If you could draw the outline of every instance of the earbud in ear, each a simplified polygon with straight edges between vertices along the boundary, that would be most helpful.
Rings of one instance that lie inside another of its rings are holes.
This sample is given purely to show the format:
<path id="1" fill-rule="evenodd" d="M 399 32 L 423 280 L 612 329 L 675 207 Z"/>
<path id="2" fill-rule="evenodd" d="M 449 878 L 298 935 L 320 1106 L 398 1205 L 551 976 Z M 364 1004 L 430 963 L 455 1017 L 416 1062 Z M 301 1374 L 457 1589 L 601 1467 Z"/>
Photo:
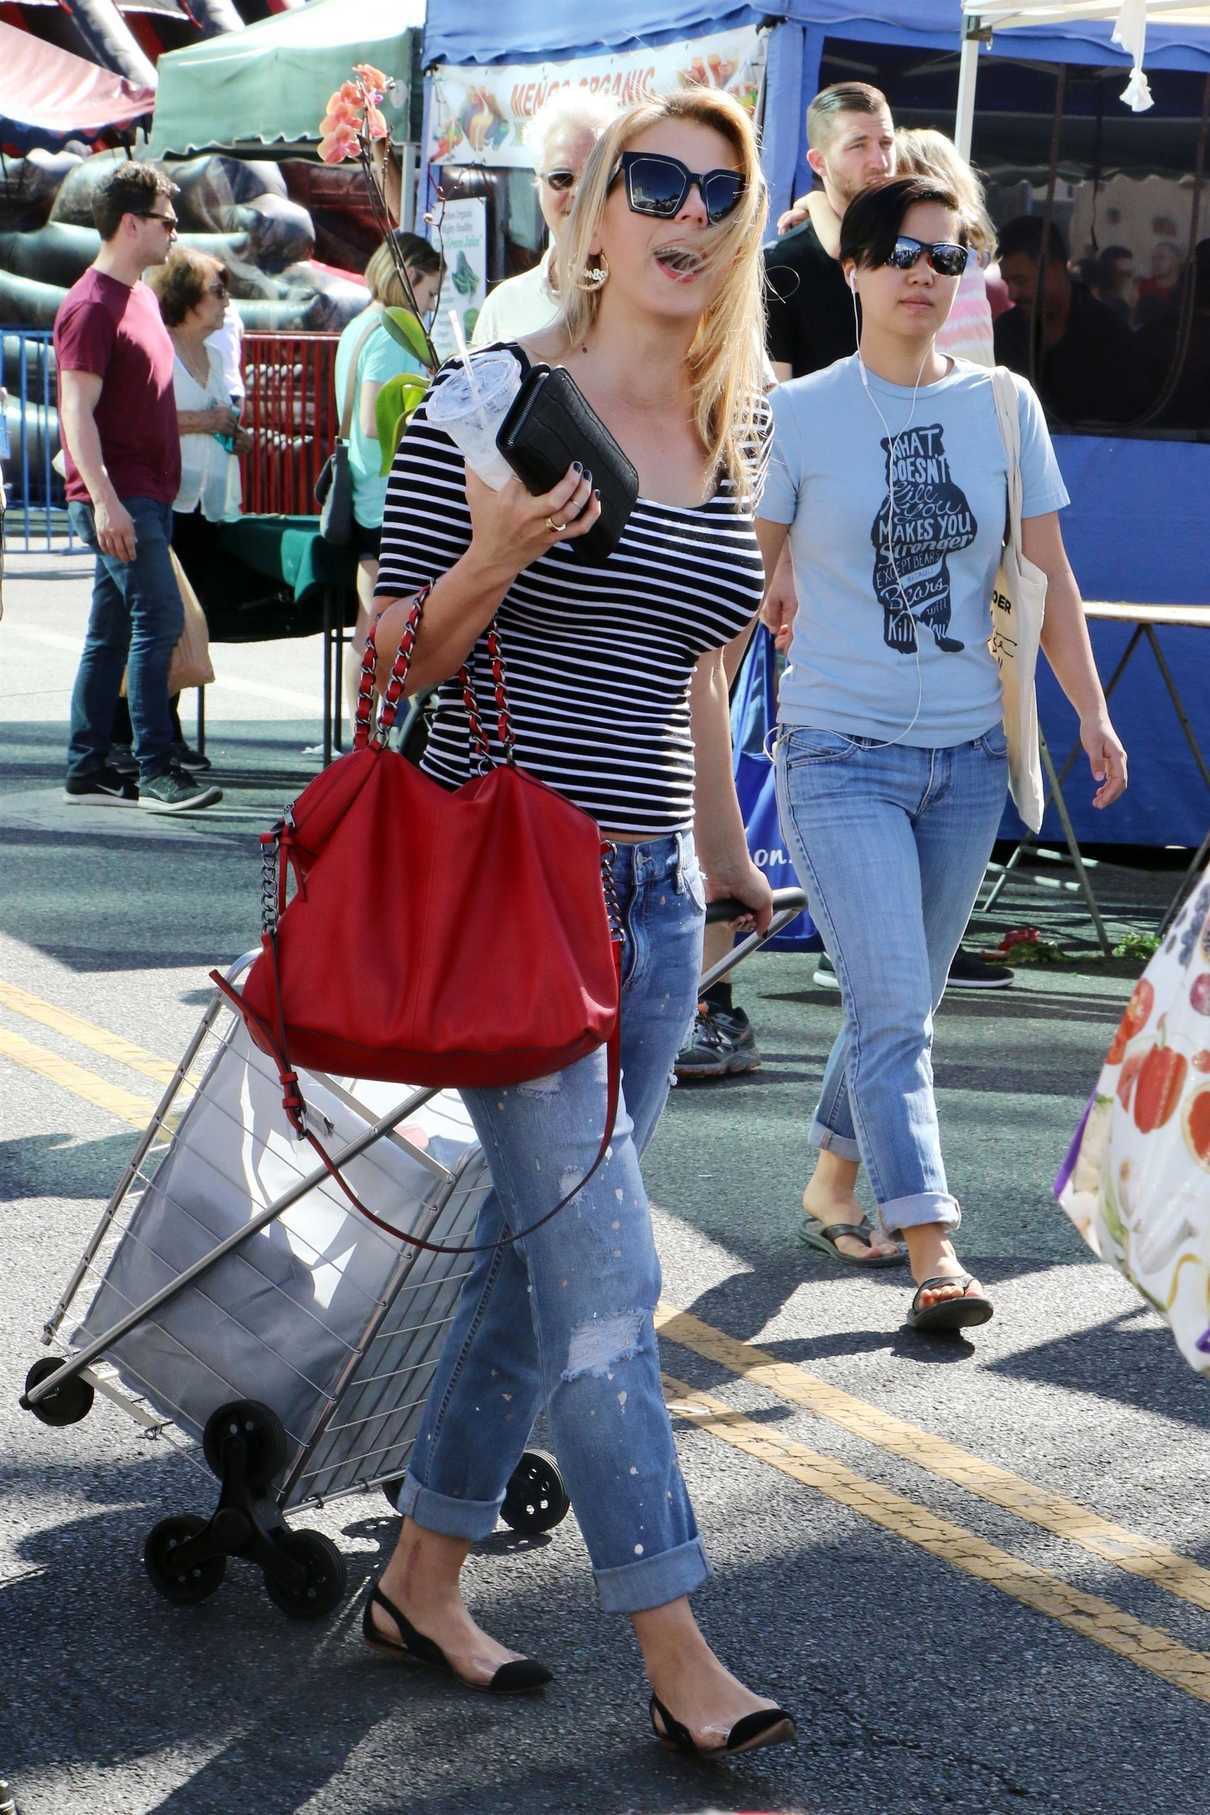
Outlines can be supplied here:
<path id="1" fill-rule="evenodd" d="M 855 271 L 850 270 L 847 276 L 848 285 L 851 291 L 856 295 L 856 290 Z"/>

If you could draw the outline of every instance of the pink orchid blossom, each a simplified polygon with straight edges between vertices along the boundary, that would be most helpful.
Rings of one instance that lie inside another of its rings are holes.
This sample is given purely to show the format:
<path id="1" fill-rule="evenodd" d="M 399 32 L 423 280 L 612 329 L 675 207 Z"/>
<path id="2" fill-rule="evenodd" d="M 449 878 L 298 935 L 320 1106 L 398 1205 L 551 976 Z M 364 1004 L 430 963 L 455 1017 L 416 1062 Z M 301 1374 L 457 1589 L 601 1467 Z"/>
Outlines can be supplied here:
<path id="1" fill-rule="evenodd" d="M 376 90 L 380 94 L 385 91 L 389 80 L 383 72 L 371 64 L 364 63 L 354 66 L 354 74 L 369 88 Z"/>
<path id="2" fill-rule="evenodd" d="M 367 107 L 366 118 L 366 129 L 370 138 L 376 140 L 388 137 L 388 127 L 383 115 L 376 105 L 371 104 Z"/>
<path id="3" fill-rule="evenodd" d="M 360 113 L 343 103 L 338 103 L 327 111 L 320 122 L 319 131 L 321 136 L 344 131 L 356 132 L 360 130 L 362 122 Z"/>
<path id="4" fill-rule="evenodd" d="M 328 134 L 321 138 L 318 149 L 318 157 L 325 163 L 334 164 L 356 156 L 359 149 L 358 135 L 353 130 L 346 128 Z"/>

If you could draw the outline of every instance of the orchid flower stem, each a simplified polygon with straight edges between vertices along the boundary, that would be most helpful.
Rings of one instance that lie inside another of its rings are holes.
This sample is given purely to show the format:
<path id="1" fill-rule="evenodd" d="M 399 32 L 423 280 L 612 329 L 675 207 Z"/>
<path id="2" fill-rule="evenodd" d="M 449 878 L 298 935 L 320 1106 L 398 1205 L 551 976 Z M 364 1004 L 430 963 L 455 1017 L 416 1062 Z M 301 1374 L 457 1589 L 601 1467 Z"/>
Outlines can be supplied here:
<path id="1" fill-rule="evenodd" d="M 375 227 L 381 233 L 386 244 L 409 306 L 419 323 L 424 338 L 430 370 L 435 372 L 440 364 L 440 359 L 426 328 L 396 236 L 384 195 L 373 167 L 368 137 L 361 133 L 358 140 L 360 161 L 367 184 Z"/>

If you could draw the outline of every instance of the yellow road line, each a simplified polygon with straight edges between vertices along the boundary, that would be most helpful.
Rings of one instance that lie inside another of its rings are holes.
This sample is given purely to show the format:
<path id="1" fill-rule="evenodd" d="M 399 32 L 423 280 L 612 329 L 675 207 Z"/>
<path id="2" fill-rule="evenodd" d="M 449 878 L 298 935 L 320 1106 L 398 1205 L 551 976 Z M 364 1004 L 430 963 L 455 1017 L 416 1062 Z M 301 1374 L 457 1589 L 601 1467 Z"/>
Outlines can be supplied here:
<path id="1" fill-rule="evenodd" d="M 115 1060 L 132 1070 L 163 1084 L 169 1083 L 175 1072 L 176 1067 L 115 1034 L 57 1006 L 47 1003 L 19 986 L 0 981 L 0 1005 L 64 1035 L 88 1049 Z"/>
<path id="2" fill-rule="evenodd" d="M 1158 1630 L 990 1544 L 825 1456 L 759 1426 L 724 1403 L 666 1377 L 676 1411 L 703 1422 L 710 1432 L 863 1516 L 1197 1697 L 1210 1704 L 1210 1656 L 1192 1651 Z M 1042 1489 L 753 1346 L 740 1342 L 687 1313 L 662 1303 L 656 1318 L 662 1335 L 760 1387 L 992 1503 L 1203 1609 L 1210 1609 L 1210 1573 L 1166 1546 L 1116 1525 L 1077 1504 Z M 0 1054 L 139 1129 L 144 1127 L 155 1105 L 148 1099 L 110 1083 L 98 1074 L 0 1027 Z M 171 1079 L 176 1067 L 79 1017 L 45 1003 L 17 986 L 0 983 L 0 1003 L 162 1083 Z"/>
<path id="3" fill-rule="evenodd" d="M 46 1078 L 52 1083 L 101 1108 L 140 1130 L 145 1127 L 155 1106 L 150 1100 L 112 1084 L 95 1073 L 4 1028 L 0 1028 L 0 1055 Z"/>
<path id="4" fill-rule="evenodd" d="M 718 1399 L 665 1375 L 664 1387 L 671 1414 L 699 1422 L 710 1435 L 772 1467 L 881 1528 L 1052 1619 L 1203 1702 L 1210 1705 L 1210 1655 L 1193 1650 L 1112 1605 L 1003 1550 L 880 1485 L 871 1482 L 838 1461 L 762 1427 Z"/>
<path id="5" fill-rule="evenodd" d="M 780 1363 L 769 1353 L 732 1338 L 695 1317 L 662 1303 L 655 1320 L 662 1336 L 791 1403 L 796 1404 L 888 1452 L 901 1457 L 1032 1524 L 1069 1541 L 1201 1609 L 1210 1611 L 1210 1572 L 1157 1540 L 1137 1534 L 1062 1496 L 1043 1489 L 869 1403 L 792 1364 Z"/>

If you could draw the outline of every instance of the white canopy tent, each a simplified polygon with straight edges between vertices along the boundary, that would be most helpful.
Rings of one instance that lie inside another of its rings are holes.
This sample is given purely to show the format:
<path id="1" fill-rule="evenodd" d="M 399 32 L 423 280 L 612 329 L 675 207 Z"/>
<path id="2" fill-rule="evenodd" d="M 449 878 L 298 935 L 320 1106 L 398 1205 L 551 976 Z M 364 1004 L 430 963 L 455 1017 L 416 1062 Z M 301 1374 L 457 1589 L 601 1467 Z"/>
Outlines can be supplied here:
<path id="1" fill-rule="evenodd" d="M 955 141 L 963 156 L 970 156 L 979 46 L 995 31 L 1032 28 L 1070 22 L 1108 22 L 1114 25 L 1112 41 L 1131 56 L 1132 70 L 1121 99 L 1137 112 L 1153 105 L 1144 69 L 1147 23 L 1210 28 L 1210 0 L 962 0 L 963 31 Z"/>

